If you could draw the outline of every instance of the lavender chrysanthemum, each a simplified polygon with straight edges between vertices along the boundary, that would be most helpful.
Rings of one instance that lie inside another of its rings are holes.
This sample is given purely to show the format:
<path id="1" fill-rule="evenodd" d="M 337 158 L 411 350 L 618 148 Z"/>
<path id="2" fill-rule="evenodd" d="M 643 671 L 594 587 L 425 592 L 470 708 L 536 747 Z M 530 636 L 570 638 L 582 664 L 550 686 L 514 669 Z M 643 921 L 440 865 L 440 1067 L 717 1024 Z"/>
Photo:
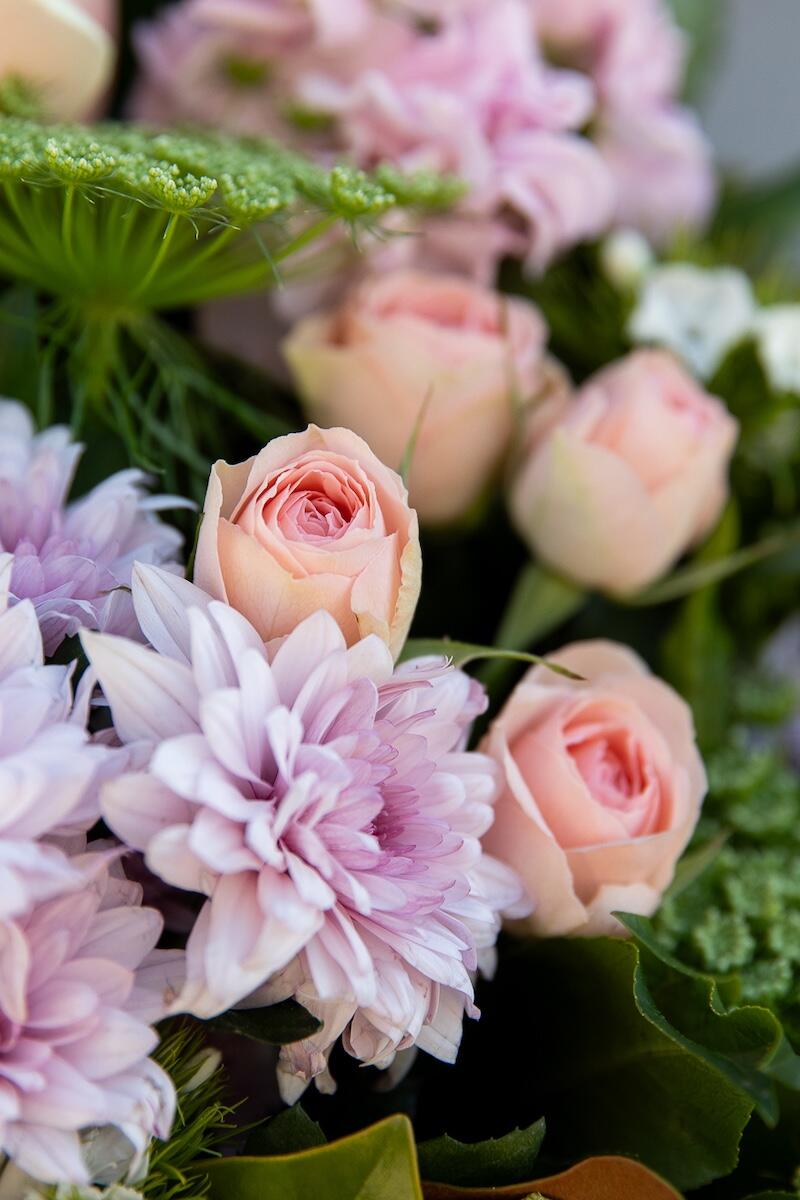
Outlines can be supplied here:
<path id="1" fill-rule="evenodd" d="M 480 837 L 492 823 L 496 781 L 491 760 L 464 749 L 467 728 L 486 703 L 478 685 L 442 660 L 425 659 L 395 669 L 382 641 L 370 636 L 349 650 L 334 619 L 321 611 L 300 624 L 271 656 L 242 615 L 163 571 L 135 568 L 133 601 L 151 650 L 120 638 L 85 633 L 84 645 L 106 693 L 120 739 L 153 749 L 147 773 L 128 774 L 106 786 L 103 813 L 118 837 L 145 853 L 149 869 L 172 885 L 207 895 L 187 945 L 187 980 L 172 1009 L 207 1017 L 241 1002 L 263 1005 L 293 994 L 324 1020 L 323 1031 L 283 1054 L 283 1095 L 293 1099 L 311 1077 L 326 1077 L 328 1049 L 342 1032 L 347 1051 L 363 1062 L 387 1066 L 398 1050 L 417 1045 L 444 1059 L 455 1057 L 464 1009 L 473 1016 L 473 979 L 482 952 L 492 953 L 501 913 L 521 905 L 517 877 L 482 852 Z"/>
<path id="2" fill-rule="evenodd" d="M 73 708 L 70 666 L 44 665 L 42 640 L 34 608 L 28 600 L 8 609 L 9 583 L 12 576 L 13 557 L 0 554 L 0 920 L 17 915 L 33 902 L 43 900 L 81 882 L 80 875 L 55 843 L 88 830 L 99 818 L 98 786 L 100 779 L 116 770 L 121 753 L 91 741 L 85 729 L 85 693 Z"/>
<path id="3" fill-rule="evenodd" d="M 18 402 L 0 399 L 0 551 L 13 553 L 12 600 L 32 599 L 40 623 L 46 653 L 51 656 L 62 640 L 83 626 L 129 634 L 135 631 L 129 594 L 120 588 L 128 587 L 134 560 L 163 564 L 175 559 L 183 542 L 179 533 L 156 518 L 157 510 L 175 505 L 174 499 L 147 496 L 144 473 L 134 469 L 117 472 L 76 502 L 66 502 L 82 447 L 72 441 L 68 428 L 55 425 L 36 435 L 28 411 Z"/>
<path id="4" fill-rule="evenodd" d="M 139 889 L 109 875 L 104 854 L 93 854 L 75 861 L 83 876 L 83 889 L 39 903 L 14 919 L 0 921 L 0 1148 L 22 1171 L 44 1182 L 86 1184 L 92 1182 L 83 1147 L 101 1127 L 115 1126 L 128 1148 L 124 1169 L 135 1175 L 153 1137 L 167 1137 L 172 1121 L 175 1094 L 169 1077 L 148 1056 L 159 1040 L 149 1024 L 163 1015 L 163 969 L 153 949 L 161 931 L 161 917 L 153 910 L 138 907 Z"/>

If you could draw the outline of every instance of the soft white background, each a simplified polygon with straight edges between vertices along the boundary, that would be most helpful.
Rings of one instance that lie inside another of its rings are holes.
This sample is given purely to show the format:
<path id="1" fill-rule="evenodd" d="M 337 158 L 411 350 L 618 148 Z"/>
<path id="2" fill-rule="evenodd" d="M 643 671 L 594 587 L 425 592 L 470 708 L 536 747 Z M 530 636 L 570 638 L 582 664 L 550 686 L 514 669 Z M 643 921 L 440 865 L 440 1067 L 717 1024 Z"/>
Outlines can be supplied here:
<path id="1" fill-rule="evenodd" d="M 791 164 L 800 165 L 800 0 L 730 0 L 730 21 L 714 79 L 703 104 L 704 122 L 723 164 L 754 174 L 769 173 Z M 693 0 L 697 4 L 717 4 L 721 0 Z"/>

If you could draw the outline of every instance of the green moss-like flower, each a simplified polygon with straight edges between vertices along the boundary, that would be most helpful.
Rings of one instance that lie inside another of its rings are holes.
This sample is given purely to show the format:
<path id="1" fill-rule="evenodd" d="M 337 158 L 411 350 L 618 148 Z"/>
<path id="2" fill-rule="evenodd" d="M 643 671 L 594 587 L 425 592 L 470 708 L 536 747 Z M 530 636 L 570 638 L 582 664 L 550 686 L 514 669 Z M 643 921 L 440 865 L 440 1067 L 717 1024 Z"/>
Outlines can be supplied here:
<path id="1" fill-rule="evenodd" d="M 155 132 L 118 123 L 91 127 L 39 125 L 31 119 L 0 117 L 0 273 L 79 303 L 88 300 L 121 311 L 127 308 L 137 311 L 186 306 L 220 296 L 268 287 L 276 281 L 276 264 L 309 245 L 314 238 L 337 224 L 371 227 L 392 207 L 438 207 L 455 197 L 452 181 L 428 177 L 372 176 L 343 165 L 327 170 L 276 144 L 261 139 L 237 139 L 211 133 Z"/>

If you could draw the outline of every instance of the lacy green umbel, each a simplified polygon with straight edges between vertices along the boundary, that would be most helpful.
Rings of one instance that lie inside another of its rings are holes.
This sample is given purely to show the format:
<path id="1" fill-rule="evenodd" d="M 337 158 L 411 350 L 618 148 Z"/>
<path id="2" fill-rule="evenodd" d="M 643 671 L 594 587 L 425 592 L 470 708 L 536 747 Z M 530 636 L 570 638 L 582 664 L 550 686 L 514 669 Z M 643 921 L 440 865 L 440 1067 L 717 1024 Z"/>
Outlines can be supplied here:
<path id="1" fill-rule="evenodd" d="M 354 231 L 375 229 L 380 218 L 394 207 L 436 207 L 448 204 L 456 194 L 453 182 L 425 174 L 406 178 L 387 167 L 370 176 L 344 165 L 326 170 L 268 141 L 233 139 L 211 134 L 156 133 L 116 123 L 93 127 L 47 126 L 16 118 L 0 119 L 0 271 L 15 279 L 24 280 L 49 293 L 123 309 L 148 310 L 182 307 L 227 295 L 266 288 L 276 281 L 278 266 L 340 223 Z"/>
<path id="2" fill-rule="evenodd" d="M 340 256 L 371 235 L 381 235 L 381 219 L 392 209 L 434 209 L 448 206 L 461 191 L 457 182 L 425 173 L 407 177 L 387 165 L 370 175 L 344 165 L 325 169 L 274 143 L 205 133 L 159 133 L 115 122 L 91 127 L 41 124 L 11 115 L 0 119 L 0 280 L 35 294 L 37 334 L 47 354 L 47 376 L 70 379 L 69 413 L 77 430 L 89 408 L 103 417 L 125 441 L 132 461 L 159 466 L 173 477 L 178 461 L 198 480 L 207 472 L 208 454 L 191 400 L 197 392 L 264 440 L 264 417 L 218 387 L 185 342 L 155 314 L 273 287 L 290 270 L 300 278 L 340 265 Z M 46 398 L 39 419 L 46 420 L 53 406 Z"/>

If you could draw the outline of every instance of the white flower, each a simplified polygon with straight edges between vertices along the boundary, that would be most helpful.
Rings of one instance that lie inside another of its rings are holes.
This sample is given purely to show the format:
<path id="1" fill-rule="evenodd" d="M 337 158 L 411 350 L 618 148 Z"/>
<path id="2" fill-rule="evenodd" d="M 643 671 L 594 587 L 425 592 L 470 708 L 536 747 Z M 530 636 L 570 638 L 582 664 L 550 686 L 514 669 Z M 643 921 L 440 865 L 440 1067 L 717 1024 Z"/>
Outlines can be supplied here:
<path id="1" fill-rule="evenodd" d="M 646 237 L 635 229 L 627 228 L 612 232 L 604 241 L 600 249 L 601 266 L 606 277 L 618 290 L 625 291 L 637 288 L 641 285 L 653 265 L 654 258 L 652 249 Z"/>
<path id="2" fill-rule="evenodd" d="M 750 282 L 742 272 L 733 268 L 705 269 L 681 263 L 656 267 L 646 278 L 627 330 L 634 342 L 660 345 L 671 349 L 702 379 L 710 378 L 730 350 L 752 330 L 757 311 Z"/>
<path id="3" fill-rule="evenodd" d="M 755 332 L 761 361 L 770 383 L 778 391 L 800 394 L 800 304 L 786 304 L 771 306 L 760 311 L 755 320 Z"/>

